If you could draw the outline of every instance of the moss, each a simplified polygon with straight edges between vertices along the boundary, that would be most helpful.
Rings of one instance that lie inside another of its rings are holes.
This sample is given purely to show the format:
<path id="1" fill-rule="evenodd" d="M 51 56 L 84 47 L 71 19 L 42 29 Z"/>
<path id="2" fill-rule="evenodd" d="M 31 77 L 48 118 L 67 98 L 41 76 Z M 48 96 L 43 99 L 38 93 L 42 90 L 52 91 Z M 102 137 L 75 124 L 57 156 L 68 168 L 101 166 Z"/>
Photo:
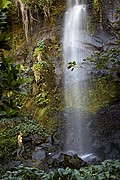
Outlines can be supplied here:
<path id="1" fill-rule="evenodd" d="M 117 92 L 115 83 L 111 82 L 102 81 L 101 77 L 100 80 L 99 78 L 96 82 L 95 88 L 94 86 L 88 88 L 88 97 L 87 95 L 88 100 L 87 111 L 91 113 L 95 113 L 102 107 L 106 107 L 109 103 L 115 99 Z"/>
<path id="2" fill-rule="evenodd" d="M 17 137 L 15 133 L 14 135 L 14 131 L 13 133 L 12 131 L 7 129 L 3 129 L 0 134 L 0 158 L 4 158 L 2 157 L 8 158 L 6 157 L 11 156 L 11 153 L 16 149 L 17 143 L 17 139 L 16 141 Z"/>

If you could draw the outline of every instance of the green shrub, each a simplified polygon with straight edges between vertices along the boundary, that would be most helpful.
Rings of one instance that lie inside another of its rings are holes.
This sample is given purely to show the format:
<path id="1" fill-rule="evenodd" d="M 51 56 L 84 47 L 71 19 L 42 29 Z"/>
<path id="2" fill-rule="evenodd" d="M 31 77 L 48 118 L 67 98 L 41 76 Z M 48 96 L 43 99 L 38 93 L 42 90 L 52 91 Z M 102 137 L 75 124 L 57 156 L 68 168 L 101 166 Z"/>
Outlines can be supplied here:
<path id="1" fill-rule="evenodd" d="M 25 167 L 22 165 L 19 166 L 19 167 L 14 170 L 16 171 L 11 172 L 13 171 L 7 171 L 6 174 L 4 174 L 2 179 L 5 180 L 11 179 L 14 180 L 18 179 L 25 180 L 29 179 L 30 180 L 40 180 L 44 178 L 44 180 L 47 179 L 45 180 L 49 180 L 51 179 L 49 175 L 50 174 L 44 173 L 45 172 L 38 170 L 40 169 L 35 168 Z"/>
<path id="2" fill-rule="evenodd" d="M 11 157 L 12 152 L 17 149 L 17 135 L 20 130 L 23 132 L 24 137 L 29 136 L 33 134 L 37 134 L 40 135 L 41 138 L 46 139 L 48 137 L 48 133 L 46 131 L 44 127 L 38 124 L 37 124 L 31 120 L 28 120 L 27 118 L 22 120 L 21 120 L 17 122 L 13 122 L 16 120 L 12 119 L 2 119 L 1 123 L 3 123 L 5 124 L 5 128 L 0 132 L 0 158 L 6 158 Z"/>
<path id="3" fill-rule="evenodd" d="M 22 179 L 26 180 L 28 179 L 37 180 L 41 179 L 39 180 L 118 180 L 120 177 L 120 162 L 116 160 L 107 160 L 103 162 L 99 165 L 89 165 L 85 167 L 83 167 L 79 170 L 67 168 L 66 169 L 60 168 L 57 171 L 53 172 L 46 173 L 36 168 L 34 168 L 24 167 L 22 164 L 13 171 L 7 171 L 3 176 L 2 180 L 6 180 L 10 179 L 14 180 L 15 179 Z"/>

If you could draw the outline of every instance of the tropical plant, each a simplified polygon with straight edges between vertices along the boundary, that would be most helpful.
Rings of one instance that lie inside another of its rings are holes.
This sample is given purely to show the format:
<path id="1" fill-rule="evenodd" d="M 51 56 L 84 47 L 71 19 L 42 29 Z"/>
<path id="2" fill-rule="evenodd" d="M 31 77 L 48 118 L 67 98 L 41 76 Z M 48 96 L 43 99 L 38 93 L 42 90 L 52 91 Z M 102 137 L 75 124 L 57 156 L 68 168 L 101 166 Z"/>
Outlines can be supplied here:
<path id="1" fill-rule="evenodd" d="M 0 116 L 6 116 L 8 117 L 16 115 L 17 112 L 18 114 L 19 108 L 15 100 L 14 99 L 15 94 L 21 94 L 19 93 L 25 94 L 25 91 L 20 87 L 28 81 L 28 78 L 23 78 L 21 72 L 21 68 L 20 64 L 15 64 L 13 63 L 13 59 L 10 57 L 5 58 L 2 52 L 1 51 L 0 58 L 0 92 L 1 90 L 0 99 Z"/>
<path id="2" fill-rule="evenodd" d="M 39 70 L 48 71 L 49 69 L 49 64 L 48 63 L 44 61 L 40 61 L 40 62 L 34 64 L 33 66 L 33 70 L 36 70 L 41 71 Z"/>
<path id="3" fill-rule="evenodd" d="M 4 24 L 6 24 L 6 18 L 7 18 L 5 9 L 8 9 L 10 4 L 11 4 L 11 1 L 7 0 L 1 0 L 0 3 L 0 27 L 3 27 Z"/>
<path id="4" fill-rule="evenodd" d="M 60 168 L 56 171 L 47 173 L 36 168 L 26 167 L 22 165 L 22 164 L 13 171 L 8 171 L 3 175 L 2 180 L 5 180 L 10 178 L 13 179 L 19 178 L 17 179 L 28 179 L 53 180 L 114 180 L 118 180 L 120 176 L 120 162 L 116 160 L 107 160 L 103 162 L 99 165 L 89 165 L 85 167 L 80 168 L 80 170 L 72 169 L 71 169 L 67 167 L 66 169 L 62 168 Z"/>
<path id="5" fill-rule="evenodd" d="M 9 8 L 9 6 L 11 3 L 11 1 L 7 0 L 1 0 L 0 3 L 0 10 Z"/>
<path id="6" fill-rule="evenodd" d="M 37 46 L 34 51 L 33 56 L 34 57 L 36 57 L 38 61 L 42 61 L 43 58 L 44 60 L 44 55 L 46 46 L 45 45 L 43 40 L 42 40 L 40 41 L 39 41 Z"/>

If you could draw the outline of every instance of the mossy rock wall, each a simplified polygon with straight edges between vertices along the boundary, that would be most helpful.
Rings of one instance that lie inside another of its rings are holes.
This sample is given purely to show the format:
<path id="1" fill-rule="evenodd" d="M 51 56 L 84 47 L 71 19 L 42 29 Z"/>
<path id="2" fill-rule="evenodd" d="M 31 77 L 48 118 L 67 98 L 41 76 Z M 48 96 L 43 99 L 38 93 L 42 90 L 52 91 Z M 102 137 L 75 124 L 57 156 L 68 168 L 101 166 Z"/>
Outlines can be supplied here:
<path id="1" fill-rule="evenodd" d="M 56 72 L 56 65 L 59 64 L 59 68 L 61 68 L 62 61 L 61 54 L 61 43 L 63 19 L 63 13 L 65 9 L 65 1 L 54 1 L 50 9 L 50 18 L 45 18 L 41 9 L 38 8 L 37 10 L 40 11 L 39 16 L 37 16 L 34 10 L 29 7 L 28 12 L 28 16 L 30 11 L 31 11 L 34 18 L 36 19 L 32 20 L 32 25 L 31 22 L 30 15 L 27 19 L 29 20 L 28 39 L 26 39 L 22 19 L 22 13 L 21 15 L 20 4 L 16 9 L 14 13 L 16 17 L 10 11 L 11 17 L 11 24 L 8 28 L 11 36 L 10 43 L 12 48 L 11 53 L 13 57 L 15 62 L 18 63 L 24 62 L 24 67 L 29 70 L 27 76 L 33 76 L 33 81 L 27 88 L 28 94 L 27 96 L 23 95 L 17 97 L 18 105 L 22 106 L 21 111 L 23 114 L 35 119 L 38 122 L 45 124 L 49 126 L 49 123 L 53 123 L 53 117 L 55 113 L 59 108 L 60 98 L 59 92 L 60 86 L 60 82 L 61 76 L 57 77 Z M 46 62 L 50 66 L 49 70 L 39 74 L 39 81 L 36 81 L 34 72 L 32 68 L 34 64 L 38 62 L 38 58 L 33 55 L 40 41 L 44 41 L 45 47 L 42 58 L 42 61 Z M 14 4 L 12 8 L 16 8 Z M 18 18 L 18 21 L 15 20 Z M 51 118 L 51 122 L 49 122 L 50 120 Z"/>

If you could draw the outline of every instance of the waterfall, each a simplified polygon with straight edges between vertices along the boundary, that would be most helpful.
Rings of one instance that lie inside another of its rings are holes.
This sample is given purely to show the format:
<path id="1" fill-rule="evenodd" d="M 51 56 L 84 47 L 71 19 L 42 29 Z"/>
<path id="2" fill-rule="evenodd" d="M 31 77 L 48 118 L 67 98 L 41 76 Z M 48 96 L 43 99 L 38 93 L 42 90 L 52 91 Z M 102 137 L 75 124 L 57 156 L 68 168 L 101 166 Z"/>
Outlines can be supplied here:
<path id="1" fill-rule="evenodd" d="M 83 59 L 89 56 L 90 54 L 90 50 L 85 48 L 84 44 L 88 42 L 90 38 L 89 37 L 86 31 L 86 6 L 83 4 L 79 4 L 79 2 L 80 1 L 76 0 L 74 4 L 72 1 L 68 0 L 67 5 L 68 3 L 68 8 L 66 12 L 65 19 L 64 27 L 63 44 L 63 48 L 64 70 L 64 84 L 65 90 L 64 94 L 65 102 L 65 121 L 66 119 L 65 126 L 64 147 L 64 151 L 73 151 L 80 155 L 83 155 L 88 153 L 91 152 L 89 141 L 89 131 L 88 124 L 85 124 L 85 109 L 87 105 L 87 100 L 86 100 L 88 81 L 87 72 L 83 66 L 82 63 Z M 77 65 L 82 66 L 82 68 L 77 68 L 73 71 L 67 70 L 68 62 L 70 62 L 71 60 L 71 62 L 76 61 Z"/>

